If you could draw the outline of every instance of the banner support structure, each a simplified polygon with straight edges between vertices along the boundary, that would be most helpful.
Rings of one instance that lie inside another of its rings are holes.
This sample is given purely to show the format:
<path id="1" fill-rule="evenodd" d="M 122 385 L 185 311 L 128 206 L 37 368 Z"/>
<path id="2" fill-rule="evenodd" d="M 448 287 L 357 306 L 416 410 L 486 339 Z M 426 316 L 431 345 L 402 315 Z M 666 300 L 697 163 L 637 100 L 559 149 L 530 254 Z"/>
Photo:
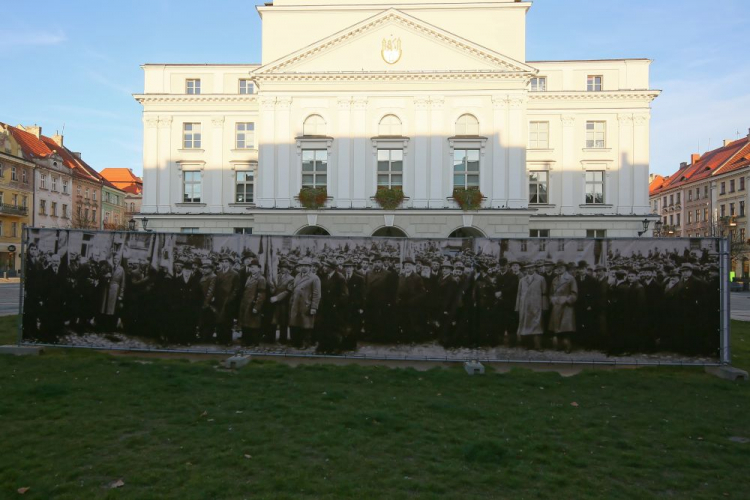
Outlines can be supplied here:
<path id="1" fill-rule="evenodd" d="M 21 276 L 19 282 L 19 308 L 17 326 L 18 333 L 17 336 L 17 345 L 21 346 L 23 338 L 23 315 L 24 289 L 26 274 L 26 243 L 28 236 L 28 228 L 22 228 L 21 249 Z"/>
<path id="2" fill-rule="evenodd" d="M 730 267 L 729 238 L 721 238 L 719 241 L 720 271 L 721 269 L 720 286 L 720 359 L 723 364 L 731 364 L 730 327 L 731 316 L 730 305 L 730 294 L 729 279 Z"/>

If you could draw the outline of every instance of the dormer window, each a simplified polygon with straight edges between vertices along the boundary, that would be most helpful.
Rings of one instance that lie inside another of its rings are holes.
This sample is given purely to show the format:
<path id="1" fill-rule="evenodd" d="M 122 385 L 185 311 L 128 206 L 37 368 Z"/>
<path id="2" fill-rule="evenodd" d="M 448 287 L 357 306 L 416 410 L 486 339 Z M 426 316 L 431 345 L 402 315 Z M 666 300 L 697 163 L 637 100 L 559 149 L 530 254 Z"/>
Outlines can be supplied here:
<path id="1" fill-rule="evenodd" d="M 547 81 L 546 77 L 537 77 L 531 79 L 530 86 L 530 91 L 535 92 L 542 92 L 547 90 Z"/>
<path id="2" fill-rule="evenodd" d="M 594 91 L 603 91 L 603 77 L 599 75 L 589 75 L 587 79 L 587 91 L 591 92 Z"/>

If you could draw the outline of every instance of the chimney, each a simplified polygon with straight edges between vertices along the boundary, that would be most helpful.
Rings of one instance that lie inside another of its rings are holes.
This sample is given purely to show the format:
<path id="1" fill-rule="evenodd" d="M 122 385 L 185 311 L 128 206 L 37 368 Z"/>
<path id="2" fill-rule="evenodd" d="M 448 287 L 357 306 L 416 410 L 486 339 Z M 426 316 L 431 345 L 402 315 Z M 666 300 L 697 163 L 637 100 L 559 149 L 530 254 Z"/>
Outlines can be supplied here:
<path id="1" fill-rule="evenodd" d="M 80 152 L 71 152 L 73 156 L 74 156 L 79 159 L 81 159 L 82 156 Z"/>
<path id="2" fill-rule="evenodd" d="M 734 141 L 731 139 L 724 139 L 723 142 L 723 146 L 725 147 L 729 145 L 729 144 Z"/>
<path id="3" fill-rule="evenodd" d="M 695 153 L 691 154 L 691 164 L 696 164 L 694 163 L 698 162 L 701 156 L 699 153 Z"/>
<path id="4" fill-rule="evenodd" d="M 63 136 L 59 134 L 56 134 L 52 136 L 52 139 L 58 146 L 63 147 Z"/>
<path id="5" fill-rule="evenodd" d="M 680 165 L 679 170 L 682 170 L 686 168 L 688 164 L 687 162 L 681 162 Z"/>
<path id="6" fill-rule="evenodd" d="M 18 129 L 19 128 L 25 131 L 34 135 L 39 139 L 42 134 L 42 128 L 36 125 L 32 126 L 27 126 L 19 125 Z"/>

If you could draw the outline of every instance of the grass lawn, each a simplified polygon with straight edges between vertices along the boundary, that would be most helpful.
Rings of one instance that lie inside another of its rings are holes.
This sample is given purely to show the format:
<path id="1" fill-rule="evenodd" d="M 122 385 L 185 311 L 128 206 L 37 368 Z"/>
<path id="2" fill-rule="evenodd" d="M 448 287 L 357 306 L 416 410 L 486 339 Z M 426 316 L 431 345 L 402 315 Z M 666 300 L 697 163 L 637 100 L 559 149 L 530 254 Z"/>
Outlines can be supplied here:
<path id="1" fill-rule="evenodd" d="M 750 384 L 726 382 L 695 369 L 668 368 L 592 370 L 570 378 L 520 369 L 504 374 L 468 377 L 461 368 L 421 371 L 375 367 L 318 365 L 293 368 L 274 362 L 256 362 L 236 372 L 217 371 L 215 361 L 137 360 L 88 351 L 52 349 L 37 357 L 0 356 L 0 498 L 20 498 L 17 488 L 31 487 L 21 498 L 195 498 L 488 498 L 591 498 L 626 499 L 668 496 L 680 498 L 748 498 L 750 494 L 750 443 L 732 442 L 730 437 L 750 437 Z M 750 323 L 733 323 L 735 366 L 750 369 Z M 15 343 L 15 317 L 0 318 L 0 343 Z M 106 487 L 120 478 L 125 486 L 115 489 Z"/>

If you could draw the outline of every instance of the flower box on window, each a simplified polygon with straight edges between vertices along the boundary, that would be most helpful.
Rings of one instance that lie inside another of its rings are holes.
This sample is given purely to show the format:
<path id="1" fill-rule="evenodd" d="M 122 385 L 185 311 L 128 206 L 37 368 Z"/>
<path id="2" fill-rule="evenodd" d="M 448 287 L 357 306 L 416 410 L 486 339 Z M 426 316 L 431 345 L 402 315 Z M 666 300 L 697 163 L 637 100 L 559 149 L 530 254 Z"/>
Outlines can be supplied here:
<path id="1" fill-rule="evenodd" d="M 300 191 L 297 197 L 303 208 L 308 209 L 318 209 L 324 207 L 328 199 L 327 191 L 326 187 L 320 187 L 316 188 L 310 187 L 303 187 Z"/>
<path id="2" fill-rule="evenodd" d="M 396 187 L 390 188 L 383 186 L 379 186 L 374 196 L 372 197 L 376 203 L 386 210 L 393 210 L 398 208 L 403 203 L 406 198 L 401 187 Z"/>
<path id="3" fill-rule="evenodd" d="M 463 211 L 477 210 L 481 208 L 482 200 L 485 198 L 478 188 L 454 188 L 452 198 L 459 206 Z"/>

